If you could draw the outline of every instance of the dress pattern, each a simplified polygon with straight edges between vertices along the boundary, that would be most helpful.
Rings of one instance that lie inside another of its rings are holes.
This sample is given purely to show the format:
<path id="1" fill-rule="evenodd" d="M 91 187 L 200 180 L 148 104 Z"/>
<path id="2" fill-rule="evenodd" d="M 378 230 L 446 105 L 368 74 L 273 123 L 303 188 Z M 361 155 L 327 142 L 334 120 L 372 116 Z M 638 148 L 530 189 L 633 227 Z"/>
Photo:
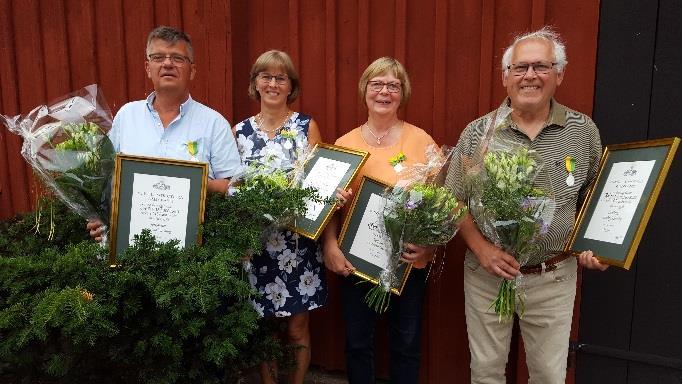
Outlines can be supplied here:
<path id="1" fill-rule="evenodd" d="M 320 248 L 318 243 L 288 230 L 272 231 L 262 252 L 244 264 L 251 286 L 260 293 L 252 301 L 252 305 L 261 316 L 272 316 L 283 317 L 317 308 L 325 304 L 327 297 L 325 274 Z M 306 148 L 308 144 L 307 135 L 311 117 L 294 112 L 271 140 L 266 133 L 260 130 L 254 117 L 250 117 L 236 125 L 237 144 L 242 161 L 246 165 L 254 162 L 265 163 L 278 168 L 288 168 L 295 162 L 300 151 Z"/>

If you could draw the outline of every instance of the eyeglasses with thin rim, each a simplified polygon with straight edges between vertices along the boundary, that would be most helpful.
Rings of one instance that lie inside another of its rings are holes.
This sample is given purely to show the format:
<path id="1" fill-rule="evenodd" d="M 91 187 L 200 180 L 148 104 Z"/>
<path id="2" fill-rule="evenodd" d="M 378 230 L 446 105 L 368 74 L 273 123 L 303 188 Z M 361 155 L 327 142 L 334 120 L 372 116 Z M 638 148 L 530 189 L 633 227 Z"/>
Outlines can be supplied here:
<path id="1" fill-rule="evenodd" d="M 266 84 L 270 84 L 272 80 L 275 80 L 275 83 L 279 85 L 285 85 L 288 79 L 289 79 L 288 76 L 284 75 L 272 75 L 268 73 L 261 73 L 258 75 L 258 79 L 262 82 Z"/>
<path id="2" fill-rule="evenodd" d="M 183 66 L 192 62 L 190 58 L 186 56 L 178 54 L 169 54 L 153 53 L 148 55 L 148 61 L 155 63 L 160 64 L 165 62 L 168 57 L 174 65 L 179 66 Z"/>
<path id="3" fill-rule="evenodd" d="M 401 83 L 389 82 L 388 83 L 379 81 L 369 81 L 368 84 L 368 89 L 373 92 L 381 92 L 385 86 L 389 93 L 397 93 L 401 91 Z"/>
<path id="4" fill-rule="evenodd" d="M 527 63 L 522 63 L 512 64 L 506 67 L 513 75 L 518 76 L 522 76 L 526 74 L 530 67 L 536 74 L 543 75 L 548 74 L 551 70 L 551 69 L 558 64 L 555 62 L 537 61 L 539 62 Z"/>

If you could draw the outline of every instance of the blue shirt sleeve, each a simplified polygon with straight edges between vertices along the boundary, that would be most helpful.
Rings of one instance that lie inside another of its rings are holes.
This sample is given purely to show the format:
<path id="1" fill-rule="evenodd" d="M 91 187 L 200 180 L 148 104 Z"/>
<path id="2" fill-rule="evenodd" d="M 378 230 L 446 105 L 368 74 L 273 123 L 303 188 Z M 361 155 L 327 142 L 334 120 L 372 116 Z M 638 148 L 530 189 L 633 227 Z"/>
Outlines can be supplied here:
<path id="1" fill-rule="evenodd" d="M 212 179 L 223 179 L 232 177 L 241 168 L 241 161 L 234 137 L 233 136 L 230 125 L 224 118 L 216 120 L 211 142 L 210 157 L 210 162 L 213 173 L 208 176 Z"/>

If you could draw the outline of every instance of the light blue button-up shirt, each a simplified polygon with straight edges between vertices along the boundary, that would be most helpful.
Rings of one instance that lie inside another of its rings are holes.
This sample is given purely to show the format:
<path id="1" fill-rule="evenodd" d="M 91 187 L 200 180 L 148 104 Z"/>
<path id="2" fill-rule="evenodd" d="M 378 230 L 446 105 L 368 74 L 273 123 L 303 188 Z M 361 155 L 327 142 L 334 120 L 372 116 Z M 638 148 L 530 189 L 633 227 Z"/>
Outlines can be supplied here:
<path id="1" fill-rule="evenodd" d="M 135 101 L 126 104 L 119 110 L 114 119 L 112 129 L 109 134 L 115 150 L 125 154 L 207 162 L 209 166 L 209 179 L 222 179 L 232 177 L 240 169 L 240 156 L 228 122 L 219 113 L 189 97 L 180 107 L 180 114 L 164 129 L 158 113 L 153 106 L 155 93 L 151 93 L 146 100 Z M 198 151 L 193 157 L 189 148 L 194 142 Z"/>

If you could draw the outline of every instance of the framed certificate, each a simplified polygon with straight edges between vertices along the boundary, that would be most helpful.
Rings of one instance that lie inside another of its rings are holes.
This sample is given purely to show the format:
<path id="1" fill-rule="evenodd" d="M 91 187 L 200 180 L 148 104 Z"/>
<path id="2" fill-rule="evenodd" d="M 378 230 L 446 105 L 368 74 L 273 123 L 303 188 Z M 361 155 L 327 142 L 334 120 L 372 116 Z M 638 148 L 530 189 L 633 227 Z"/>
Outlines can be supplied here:
<path id="1" fill-rule="evenodd" d="M 383 214 L 385 203 L 383 196 L 385 190 L 390 187 L 388 184 L 373 178 L 364 176 L 343 225 L 339 241 L 340 248 L 346 257 L 356 269 L 353 273 L 363 279 L 378 285 L 380 273 L 386 268 L 391 252 L 391 246 L 383 224 Z M 400 295 L 409 275 L 412 265 L 408 263 L 399 263 L 396 273 L 398 277 L 397 282 L 391 288 L 392 293 Z"/>
<path id="2" fill-rule="evenodd" d="M 133 242 L 134 236 L 141 233 L 143 229 L 149 229 L 158 241 L 164 242 L 176 239 L 184 247 L 195 244 L 200 244 L 201 240 L 199 228 L 203 221 L 208 170 L 207 163 L 117 154 L 115 162 L 112 191 L 111 207 L 110 252 L 110 264 L 115 265 L 117 256 Z"/>
<path id="3" fill-rule="evenodd" d="M 629 269 L 634 257 L 680 141 L 680 138 L 671 138 L 606 146 L 601 160 L 599 172 L 594 186 L 590 192 L 579 214 L 577 222 L 567 248 L 574 251 L 592 250 L 597 258 L 605 263 Z"/>
<path id="4" fill-rule="evenodd" d="M 313 148 L 311 157 L 305 161 L 303 187 L 314 187 L 322 199 L 333 198 L 336 194 L 337 188 L 346 189 L 369 156 L 368 152 L 355 150 L 339 146 L 324 144 L 318 144 Z M 331 202 L 326 204 L 322 203 L 308 202 L 305 216 L 296 217 L 295 231 L 316 241 L 324 228 L 331 218 L 335 211 L 334 207 L 335 203 Z"/>

